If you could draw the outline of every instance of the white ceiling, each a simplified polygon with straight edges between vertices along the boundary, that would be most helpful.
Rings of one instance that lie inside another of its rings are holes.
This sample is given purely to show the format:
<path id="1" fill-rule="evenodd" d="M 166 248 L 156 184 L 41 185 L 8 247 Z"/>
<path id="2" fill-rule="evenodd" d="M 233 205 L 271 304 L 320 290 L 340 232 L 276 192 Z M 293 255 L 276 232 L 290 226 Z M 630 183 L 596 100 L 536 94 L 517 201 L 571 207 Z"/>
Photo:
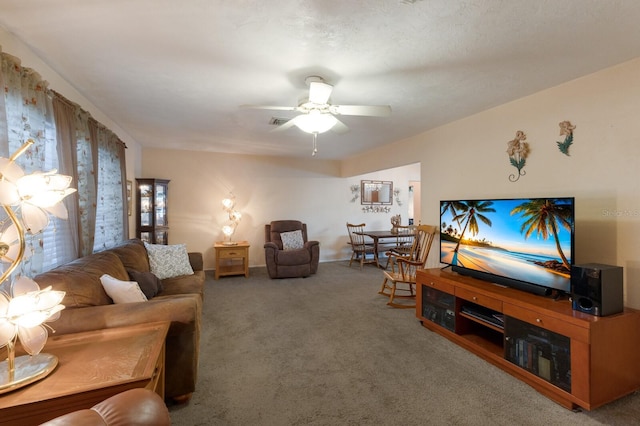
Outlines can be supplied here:
<path id="1" fill-rule="evenodd" d="M 295 112 L 239 109 L 243 103 L 294 106 L 307 94 L 304 77 L 317 74 L 333 85 L 332 104 L 389 104 L 394 112 L 387 118 L 340 116 L 350 130 L 346 135 L 328 132 L 319 136 L 319 158 L 332 159 L 344 158 L 381 145 L 387 144 L 558 84 L 640 56 L 640 0 L 174 0 L 0 0 L 0 26 L 14 34 L 140 144 L 146 147 L 309 157 L 313 138 L 294 127 L 283 132 L 271 132 L 270 117 L 291 118 Z"/>

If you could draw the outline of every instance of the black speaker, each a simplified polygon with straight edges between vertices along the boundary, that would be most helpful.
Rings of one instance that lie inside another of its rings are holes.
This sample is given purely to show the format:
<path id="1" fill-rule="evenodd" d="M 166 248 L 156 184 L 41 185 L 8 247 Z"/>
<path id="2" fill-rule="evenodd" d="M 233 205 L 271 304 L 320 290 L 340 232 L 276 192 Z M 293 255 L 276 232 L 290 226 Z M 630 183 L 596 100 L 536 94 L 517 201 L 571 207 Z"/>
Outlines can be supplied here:
<path id="1" fill-rule="evenodd" d="M 598 316 L 603 316 L 612 315 L 623 311 L 623 268 L 618 266 L 604 265 L 602 264 L 592 263 L 581 265 L 573 265 L 571 271 L 571 283 L 572 305 L 573 309 L 582 312 Z"/>

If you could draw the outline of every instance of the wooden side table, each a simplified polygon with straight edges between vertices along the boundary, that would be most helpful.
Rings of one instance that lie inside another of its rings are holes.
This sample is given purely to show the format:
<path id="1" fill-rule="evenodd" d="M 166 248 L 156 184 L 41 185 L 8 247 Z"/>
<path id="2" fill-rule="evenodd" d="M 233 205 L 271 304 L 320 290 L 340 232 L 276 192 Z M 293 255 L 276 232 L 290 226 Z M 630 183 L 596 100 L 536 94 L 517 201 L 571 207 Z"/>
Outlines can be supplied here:
<path id="1" fill-rule="evenodd" d="M 245 278 L 249 276 L 249 250 L 250 244 L 246 241 L 242 241 L 232 245 L 226 244 L 222 242 L 216 242 L 214 246 L 216 254 L 215 267 L 215 279 L 218 280 L 220 276 L 236 275 L 240 275 L 244 274 Z"/>
<path id="2" fill-rule="evenodd" d="M 57 355 L 59 362 L 57 368 L 47 377 L 28 386 L 0 396 L 0 425 L 28 425 L 39 424 L 64 414 L 81 409 L 86 409 L 118 393 L 135 388 L 147 388 L 155 391 L 164 398 L 164 364 L 165 342 L 170 322 L 160 322 L 56 336 L 50 337 L 42 352 Z"/>

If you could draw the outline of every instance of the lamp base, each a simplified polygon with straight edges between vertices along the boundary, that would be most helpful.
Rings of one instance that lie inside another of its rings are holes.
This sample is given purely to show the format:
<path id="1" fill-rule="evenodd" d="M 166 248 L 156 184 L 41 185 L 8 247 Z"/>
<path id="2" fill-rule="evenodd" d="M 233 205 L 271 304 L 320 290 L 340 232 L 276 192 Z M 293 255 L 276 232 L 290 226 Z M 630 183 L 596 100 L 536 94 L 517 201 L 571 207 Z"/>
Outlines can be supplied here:
<path id="1" fill-rule="evenodd" d="M 58 363 L 58 359 L 55 355 L 47 354 L 38 354 L 34 356 L 24 355 L 15 358 L 14 378 L 10 382 L 9 375 L 8 361 L 0 362 L 0 394 L 2 394 L 18 389 L 42 379 L 48 375 L 54 370 Z"/>
<path id="2" fill-rule="evenodd" d="M 232 246 L 239 245 L 237 244 L 239 243 L 230 241 L 226 241 L 222 243 L 223 245 L 228 246 Z"/>

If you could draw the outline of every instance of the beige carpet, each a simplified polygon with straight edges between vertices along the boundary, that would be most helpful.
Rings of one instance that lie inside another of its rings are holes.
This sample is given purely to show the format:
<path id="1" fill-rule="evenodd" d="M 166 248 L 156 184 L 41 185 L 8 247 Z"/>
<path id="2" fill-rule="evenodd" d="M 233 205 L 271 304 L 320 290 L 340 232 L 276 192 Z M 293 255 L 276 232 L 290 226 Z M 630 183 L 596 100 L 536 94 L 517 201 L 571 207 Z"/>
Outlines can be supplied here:
<path id="1" fill-rule="evenodd" d="M 169 407 L 174 425 L 533 425 L 640 425 L 640 394 L 636 393 L 592 412 L 573 412 L 558 405 L 511 376 L 420 325 L 412 311 L 387 308 L 384 297 L 377 295 L 383 274 L 370 265 L 361 272 L 357 266 L 348 267 L 348 262 L 322 263 L 317 275 L 304 279 L 269 280 L 265 268 L 251 268 L 250 277 L 226 277 L 216 281 L 208 278 L 205 298 L 198 387 L 192 399 L 187 405 Z"/>

